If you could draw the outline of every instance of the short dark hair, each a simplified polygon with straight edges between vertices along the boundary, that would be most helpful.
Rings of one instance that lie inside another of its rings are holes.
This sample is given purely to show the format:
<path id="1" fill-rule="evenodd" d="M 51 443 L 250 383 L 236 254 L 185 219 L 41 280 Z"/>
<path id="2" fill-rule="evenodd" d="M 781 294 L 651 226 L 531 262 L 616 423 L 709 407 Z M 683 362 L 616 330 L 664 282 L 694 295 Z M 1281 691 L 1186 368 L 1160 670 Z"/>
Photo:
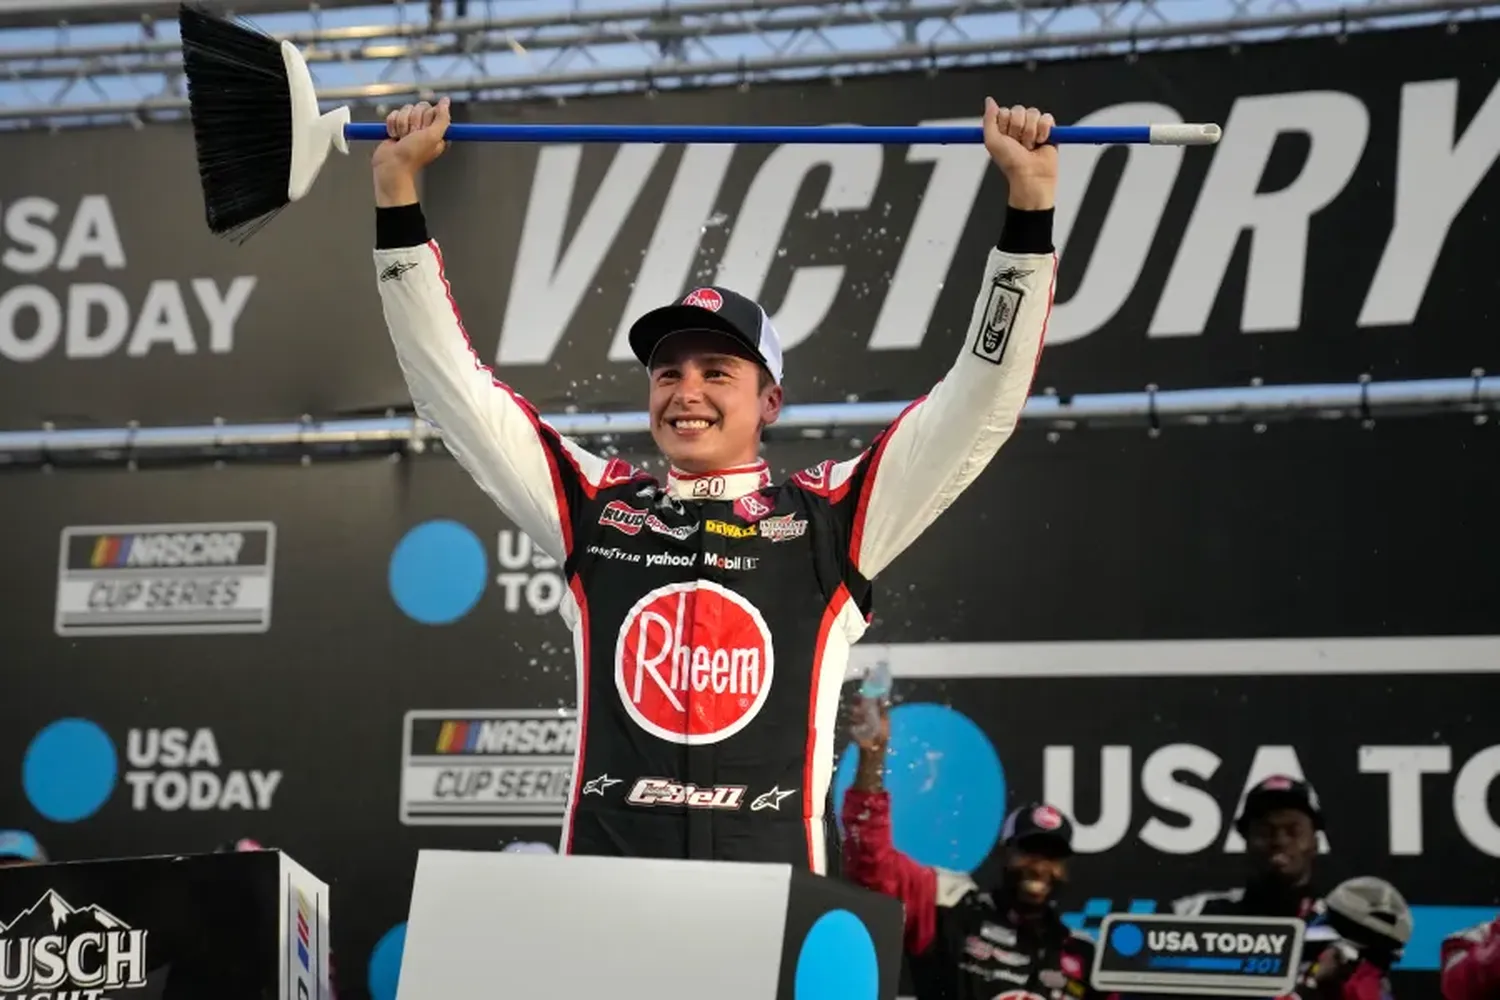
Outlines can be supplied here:
<path id="1" fill-rule="evenodd" d="M 774 380 L 768 369 L 763 365 L 758 365 L 758 392 L 764 392 L 774 384 Z"/>

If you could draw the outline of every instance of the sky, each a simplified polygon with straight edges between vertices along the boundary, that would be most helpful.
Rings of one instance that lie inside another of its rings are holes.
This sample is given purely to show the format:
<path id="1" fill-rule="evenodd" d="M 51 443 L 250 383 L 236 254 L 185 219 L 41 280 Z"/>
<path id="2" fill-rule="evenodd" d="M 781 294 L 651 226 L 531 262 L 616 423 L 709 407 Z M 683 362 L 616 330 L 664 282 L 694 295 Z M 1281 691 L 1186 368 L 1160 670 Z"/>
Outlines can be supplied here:
<path id="1" fill-rule="evenodd" d="M 1220 20 L 1245 15 L 1272 15 L 1339 8 L 1335 0 L 1160 0 L 1156 3 L 1082 4 L 1060 12 L 1030 13 L 1025 20 L 1013 13 L 985 13 L 950 23 L 933 18 L 916 26 L 914 39 L 919 45 L 1013 39 L 1029 35 L 1139 29 L 1161 25 Z M 566 27 L 540 32 L 530 29 L 512 34 L 511 46 L 477 56 L 425 58 L 418 65 L 423 79 L 461 80 L 487 76 L 521 76 L 541 82 L 550 74 L 607 69 L 626 72 L 664 64 L 655 44 L 627 40 L 569 48 L 544 48 L 529 44 L 538 33 L 578 32 Z M 908 41 L 901 25 L 864 24 L 824 29 L 741 34 L 688 40 L 684 57 L 689 61 L 751 60 L 832 52 L 880 51 Z M 102 76 L 73 81 L 0 81 L 0 110 L 105 101 L 137 102 L 160 94 L 163 82 L 159 75 Z M 72 28 L 0 31 L 0 78 L 12 77 L 11 70 L 38 64 L 14 59 L 7 53 L 66 45 L 130 43 L 141 39 L 139 26 L 105 25 Z M 272 33 L 323 27 L 368 26 L 427 20 L 425 4 L 326 10 L 315 17 L 305 12 L 256 18 L 257 25 Z M 475 0 L 468 8 L 468 17 L 506 18 L 660 8 L 661 0 Z M 413 62 L 384 60 L 313 62 L 318 87 L 345 87 L 413 79 Z M 159 26 L 159 39 L 175 40 L 175 22 Z M 777 16 L 807 15 L 812 7 L 778 11 Z M 1444 16 L 1430 14 L 1403 20 L 1412 24 Z M 936 5 L 940 0 L 913 0 L 913 6 Z M 1320 26 L 1297 29 L 1300 33 L 1331 30 Z M 1265 32 L 1245 30 L 1241 37 L 1263 37 Z M 692 10 L 692 4 L 673 4 L 674 11 Z M 1000 9 L 994 0 L 982 0 L 993 11 Z"/>

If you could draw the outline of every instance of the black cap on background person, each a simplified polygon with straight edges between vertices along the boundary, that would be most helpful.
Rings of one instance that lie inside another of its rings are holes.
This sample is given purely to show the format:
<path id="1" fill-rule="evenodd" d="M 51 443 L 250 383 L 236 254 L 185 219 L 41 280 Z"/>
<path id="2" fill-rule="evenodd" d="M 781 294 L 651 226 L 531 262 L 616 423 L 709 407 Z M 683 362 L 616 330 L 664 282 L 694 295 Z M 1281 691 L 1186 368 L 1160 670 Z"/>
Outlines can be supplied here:
<path id="1" fill-rule="evenodd" d="M 32 834 L 21 830 L 0 830 L 0 867 L 7 867 L 47 863 L 48 858 L 43 848 Z"/>
<path id="2" fill-rule="evenodd" d="M 1282 775 L 1274 775 L 1264 779 L 1247 792 L 1240 814 L 1236 821 L 1236 830 L 1243 836 L 1247 836 L 1247 830 L 1251 822 L 1278 810 L 1288 809 L 1303 812 L 1311 820 L 1315 831 L 1325 830 L 1325 822 L 1321 801 L 1314 788 L 1304 780 Z"/>
<path id="3" fill-rule="evenodd" d="M 1004 853 L 1001 893 L 1012 905 L 1022 909 L 1043 909 L 1053 904 L 1057 890 L 1068 881 L 1068 860 L 1073 854 L 1073 823 L 1061 811 L 1045 803 L 1031 802 L 1014 809 L 1004 820 L 1000 838 Z"/>
<path id="4" fill-rule="evenodd" d="M 1003 845 L 1049 851 L 1061 857 L 1070 857 L 1073 853 L 1073 824 L 1059 809 L 1043 803 L 1033 802 L 1018 807 L 1007 816 L 1002 826 L 1001 841 Z"/>

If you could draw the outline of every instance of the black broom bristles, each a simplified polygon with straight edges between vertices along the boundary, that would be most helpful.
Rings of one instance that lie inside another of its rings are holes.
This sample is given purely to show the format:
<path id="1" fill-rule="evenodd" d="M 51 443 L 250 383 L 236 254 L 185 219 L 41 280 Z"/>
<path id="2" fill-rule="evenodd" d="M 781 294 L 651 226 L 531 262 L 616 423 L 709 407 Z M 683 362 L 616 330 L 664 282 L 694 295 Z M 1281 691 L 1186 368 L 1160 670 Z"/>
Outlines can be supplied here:
<path id="1" fill-rule="evenodd" d="M 250 26 L 220 17 L 195 4 L 182 3 L 179 14 L 185 76 L 207 222 L 211 232 L 242 244 L 289 203 L 288 188 L 291 169 L 293 139 L 290 89 L 279 41 Z"/>

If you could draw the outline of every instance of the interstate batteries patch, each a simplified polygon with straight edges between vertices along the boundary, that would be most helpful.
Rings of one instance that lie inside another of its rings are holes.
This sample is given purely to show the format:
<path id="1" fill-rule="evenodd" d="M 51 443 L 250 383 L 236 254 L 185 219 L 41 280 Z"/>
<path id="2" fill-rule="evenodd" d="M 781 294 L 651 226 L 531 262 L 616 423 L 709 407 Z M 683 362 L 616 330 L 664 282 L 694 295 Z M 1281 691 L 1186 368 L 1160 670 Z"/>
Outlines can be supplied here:
<path id="1" fill-rule="evenodd" d="M 269 522 L 218 523 L 67 527 L 62 531 L 55 614 L 55 633 L 65 637 L 266 632 L 270 627 L 276 526 Z"/>

